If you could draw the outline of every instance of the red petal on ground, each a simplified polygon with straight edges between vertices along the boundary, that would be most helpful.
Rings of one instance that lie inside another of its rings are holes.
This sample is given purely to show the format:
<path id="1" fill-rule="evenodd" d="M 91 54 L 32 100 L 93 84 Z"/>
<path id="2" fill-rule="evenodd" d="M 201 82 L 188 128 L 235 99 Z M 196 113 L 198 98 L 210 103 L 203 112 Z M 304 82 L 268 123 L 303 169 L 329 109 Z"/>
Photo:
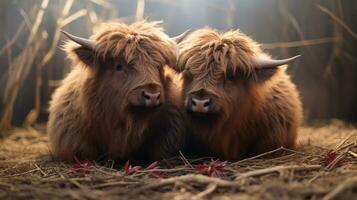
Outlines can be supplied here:
<path id="1" fill-rule="evenodd" d="M 132 174 L 136 172 L 141 169 L 141 166 L 136 166 L 132 167 L 130 164 L 130 163 L 129 159 L 125 164 L 124 166 L 124 170 L 126 175 Z"/>
<path id="2" fill-rule="evenodd" d="M 210 163 L 206 164 L 200 164 L 195 166 L 196 170 L 201 173 L 209 176 L 216 177 L 221 177 L 224 170 L 225 166 L 227 166 L 227 161 L 222 162 L 219 160 L 214 160 L 212 159 Z"/>
<path id="3" fill-rule="evenodd" d="M 125 173 L 128 173 L 129 169 L 130 160 L 127 160 L 127 161 L 124 166 L 124 169 Z"/>
<path id="4" fill-rule="evenodd" d="M 81 161 L 75 156 L 74 158 L 75 162 L 72 166 L 71 168 L 73 171 L 77 171 L 81 169 L 87 169 L 91 167 L 92 166 L 92 162 L 87 160 Z"/>
<path id="5" fill-rule="evenodd" d="M 336 152 L 337 151 L 330 150 L 326 155 L 324 159 L 322 161 L 324 166 L 327 166 L 334 162 L 339 155 L 341 155 Z M 333 168 L 342 166 L 342 165 L 345 161 L 345 159 L 343 158 L 336 162 Z"/>
<path id="6" fill-rule="evenodd" d="M 145 169 L 148 170 L 155 169 L 159 167 L 159 162 L 156 161 L 152 163 Z"/>

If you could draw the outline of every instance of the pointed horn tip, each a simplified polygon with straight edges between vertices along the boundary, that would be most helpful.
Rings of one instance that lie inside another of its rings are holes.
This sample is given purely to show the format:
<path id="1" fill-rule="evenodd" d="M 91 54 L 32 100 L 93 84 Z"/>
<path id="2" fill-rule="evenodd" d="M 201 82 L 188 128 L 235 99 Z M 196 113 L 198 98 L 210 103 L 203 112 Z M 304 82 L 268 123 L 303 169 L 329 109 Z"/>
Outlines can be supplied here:
<path id="1" fill-rule="evenodd" d="M 288 63 L 292 62 L 301 57 L 301 55 L 297 55 L 295 56 L 294 56 L 290 58 L 286 59 L 287 64 Z"/>
<path id="2" fill-rule="evenodd" d="M 184 34 L 185 35 L 191 32 L 191 29 L 188 29 L 181 34 Z"/>
<path id="3" fill-rule="evenodd" d="M 72 40 L 74 39 L 72 38 L 76 37 L 71 34 L 63 30 L 61 30 L 59 31 L 63 34 L 68 38 Z"/>
<path id="4" fill-rule="evenodd" d="M 301 57 L 301 55 L 297 55 L 289 58 L 278 60 L 275 61 L 279 61 L 289 63 L 293 61 L 294 61 L 300 57 Z"/>
<path id="5" fill-rule="evenodd" d="M 189 33 L 190 34 L 192 32 L 191 29 L 188 29 L 183 33 L 184 37 L 187 37 Z"/>
<path id="6" fill-rule="evenodd" d="M 188 29 L 186 30 L 180 34 L 178 36 L 185 36 L 192 31 L 190 30 L 192 29 Z M 176 36 L 176 37 L 177 37 L 177 36 Z"/>
<path id="7" fill-rule="evenodd" d="M 60 32 L 68 37 L 70 34 L 67 32 L 63 30 L 60 30 Z"/>
<path id="8" fill-rule="evenodd" d="M 95 48 L 95 42 L 91 40 L 79 37 L 78 37 L 67 32 L 63 30 L 59 30 L 62 31 L 60 32 L 67 36 L 70 40 L 78 44 L 88 48 L 93 49 Z"/>
<path id="9" fill-rule="evenodd" d="M 280 60 L 268 59 L 257 59 L 255 62 L 256 66 L 259 68 L 270 68 L 279 66 L 284 65 L 290 63 L 294 61 L 298 58 L 302 56 L 300 55 L 295 56 L 290 58 Z"/>
<path id="10" fill-rule="evenodd" d="M 292 59 L 296 59 L 301 57 L 301 55 L 297 55 L 291 58 Z"/>
<path id="11" fill-rule="evenodd" d="M 188 29 L 187 30 L 180 34 L 174 37 L 171 37 L 171 39 L 172 39 L 178 43 L 180 43 L 191 31 L 192 30 Z"/>

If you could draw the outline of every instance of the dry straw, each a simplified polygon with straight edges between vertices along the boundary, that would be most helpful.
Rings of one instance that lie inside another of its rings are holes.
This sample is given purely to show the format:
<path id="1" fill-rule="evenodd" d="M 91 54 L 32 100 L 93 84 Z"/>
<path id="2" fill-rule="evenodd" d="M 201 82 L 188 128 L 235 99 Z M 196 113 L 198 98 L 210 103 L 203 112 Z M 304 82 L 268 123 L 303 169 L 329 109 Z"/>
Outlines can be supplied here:
<path id="1" fill-rule="evenodd" d="M 298 149 L 292 150 L 281 148 L 250 158 L 226 164 L 219 177 L 209 177 L 196 167 L 202 163 L 211 164 L 210 158 L 191 159 L 181 155 L 174 158 L 161 161 L 159 165 L 141 164 L 142 168 L 128 173 L 123 166 L 112 161 L 108 161 L 98 164 L 94 162 L 64 163 L 54 160 L 48 147 L 46 135 L 39 129 L 19 129 L 13 130 L 11 135 L 1 142 L 0 149 L 0 199 L 7 199 L 23 198 L 28 199 L 64 199 L 165 199 L 173 197 L 180 199 L 205 199 L 229 197 L 237 197 L 259 199 L 318 199 L 322 198 L 327 199 L 351 199 L 355 194 L 357 171 L 357 160 L 354 155 L 357 151 L 357 129 L 339 122 L 335 122 L 327 126 L 321 127 L 303 127 L 300 132 Z"/>

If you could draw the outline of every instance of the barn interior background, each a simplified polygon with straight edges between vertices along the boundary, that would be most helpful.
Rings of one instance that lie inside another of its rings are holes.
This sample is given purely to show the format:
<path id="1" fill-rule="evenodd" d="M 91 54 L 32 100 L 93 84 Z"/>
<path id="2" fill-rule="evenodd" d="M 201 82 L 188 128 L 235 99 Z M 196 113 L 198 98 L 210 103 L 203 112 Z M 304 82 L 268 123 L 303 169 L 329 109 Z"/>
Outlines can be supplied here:
<path id="1" fill-rule="evenodd" d="M 128 0 L 79 0 L 75 1 L 71 0 L 2 0 L 0 6 L 0 131 L 14 125 L 18 126 L 23 125 L 28 126 L 38 122 L 45 122 L 47 118 L 47 107 L 51 94 L 61 80 L 69 70 L 69 64 L 60 48 L 64 38 L 60 33 L 61 28 L 81 36 L 89 36 L 97 23 L 117 18 L 125 23 L 143 19 L 154 20 L 162 20 L 166 30 L 171 36 L 176 35 L 188 29 L 194 30 L 205 26 L 209 26 L 223 31 L 238 28 L 262 44 L 264 49 L 276 58 L 281 58 L 301 54 L 303 57 L 289 67 L 289 72 L 300 90 L 305 112 L 305 119 L 307 123 L 311 123 L 336 118 L 351 122 L 357 122 L 357 91 L 355 87 L 357 83 L 357 22 L 357 2 L 353 0 L 302 0 L 298 1 L 290 0 L 199 0 L 195 1 L 185 0 L 140 0 L 136 1 Z"/>

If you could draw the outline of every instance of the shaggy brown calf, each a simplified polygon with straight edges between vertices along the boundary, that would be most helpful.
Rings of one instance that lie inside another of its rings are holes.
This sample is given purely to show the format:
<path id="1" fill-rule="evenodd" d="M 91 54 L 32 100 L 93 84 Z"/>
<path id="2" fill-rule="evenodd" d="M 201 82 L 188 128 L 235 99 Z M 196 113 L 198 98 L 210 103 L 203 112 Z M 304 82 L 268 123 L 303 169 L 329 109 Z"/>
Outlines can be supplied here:
<path id="1" fill-rule="evenodd" d="M 174 41 L 165 34 L 157 22 L 138 22 L 131 25 L 127 25 L 119 23 L 108 23 L 89 39 L 80 38 L 64 32 L 71 40 L 65 46 L 65 50 L 74 65 L 73 69 L 65 79 L 60 87 L 56 90 L 50 103 L 48 129 L 50 143 L 53 153 L 60 159 L 71 161 L 75 156 L 81 159 L 93 159 L 103 156 L 115 159 L 143 159 L 154 160 L 170 156 L 177 153 L 183 143 L 184 125 L 182 114 L 177 108 L 175 101 L 179 95 L 174 82 L 175 73 L 167 67 L 175 65 L 178 49 Z"/>
<path id="2" fill-rule="evenodd" d="M 289 148 L 294 147 L 298 129 L 302 116 L 302 111 L 298 93 L 295 86 L 286 73 L 283 65 L 293 61 L 296 57 L 283 60 L 273 60 L 260 49 L 259 45 L 238 30 L 220 34 L 209 28 L 195 31 L 180 44 L 180 54 L 177 67 L 177 71 L 183 72 L 183 103 L 191 119 L 194 134 L 209 150 L 214 155 L 224 159 L 234 160 L 271 150 L 283 146 Z"/>

